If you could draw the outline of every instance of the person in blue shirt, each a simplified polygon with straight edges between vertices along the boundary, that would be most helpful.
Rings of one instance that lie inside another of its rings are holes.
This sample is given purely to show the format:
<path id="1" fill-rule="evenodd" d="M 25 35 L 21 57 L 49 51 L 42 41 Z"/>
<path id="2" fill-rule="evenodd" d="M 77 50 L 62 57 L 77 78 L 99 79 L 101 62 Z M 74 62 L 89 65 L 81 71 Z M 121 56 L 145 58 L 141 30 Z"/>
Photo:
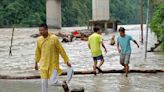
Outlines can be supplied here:
<path id="1" fill-rule="evenodd" d="M 126 78 L 128 75 L 129 67 L 128 63 L 129 64 L 131 52 L 131 48 L 130 41 L 133 41 L 137 46 L 139 49 L 139 46 L 137 42 L 129 35 L 125 34 L 125 28 L 121 27 L 119 29 L 119 33 L 120 35 L 117 39 L 117 49 L 120 54 L 120 63 L 124 68 L 126 75 L 125 73 Z"/>

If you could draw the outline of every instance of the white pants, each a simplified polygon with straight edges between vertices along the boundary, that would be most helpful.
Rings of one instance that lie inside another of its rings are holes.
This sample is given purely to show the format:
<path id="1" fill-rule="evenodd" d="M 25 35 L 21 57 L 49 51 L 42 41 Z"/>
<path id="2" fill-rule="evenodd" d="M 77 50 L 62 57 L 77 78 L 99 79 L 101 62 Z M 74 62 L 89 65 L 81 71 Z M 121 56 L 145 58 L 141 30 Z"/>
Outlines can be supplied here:
<path id="1" fill-rule="evenodd" d="M 41 82 L 42 86 L 42 92 L 48 92 L 48 84 L 54 86 L 62 86 L 64 84 L 58 80 L 58 76 L 59 78 L 57 71 L 58 70 L 54 70 L 52 75 L 51 76 L 49 80 L 47 79 L 41 79 L 42 84 Z"/>

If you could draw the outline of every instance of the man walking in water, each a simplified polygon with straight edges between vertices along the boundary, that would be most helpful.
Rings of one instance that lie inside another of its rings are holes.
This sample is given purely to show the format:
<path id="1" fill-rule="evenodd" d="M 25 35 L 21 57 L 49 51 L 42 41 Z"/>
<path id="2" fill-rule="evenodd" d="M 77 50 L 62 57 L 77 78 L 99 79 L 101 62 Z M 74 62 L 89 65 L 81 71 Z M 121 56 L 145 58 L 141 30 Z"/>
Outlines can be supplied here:
<path id="1" fill-rule="evenodd" d="M 128 76 L 129 66 L 128 66 L 130 59 L 131 52 L 131 48 L 130 41 L 133 41 L 137 46 L 139 49 L 139 46 L 137 42 L 130 36 L 126 34 L 125 33 L 125 28 L 121 27 L 119 29 L 119 33 L 120 35 L 117 39 L 117 49 L 120 54 L 120 63 L 124 68 L 126 75 L 125 74 L 126 78 Z"/>
<path id="2" fill-rule="evenodd" d="M 101 46 L 104 48 L 106 53 L 107 53 L 107 50 L 103 43 L 102 38 L 100 34 L 101 34 L 100 29 L 98 26 L 94 27 L 94 30 L 93 28 L 94 32 L 90 37 L 89 35 L 88 44 L 89 49 L 90 48 L 94 62 L 93 68 L 93 72 L 96 76 L 96 69 L 100 70 L 98 71 L 101 72 L 102 72 L 101 68 L 100 68 L 104 62 L 104 60 L 101 49 Z M 101 60 L 98 66 L 97 65 L 97 61 L 100 60 Z"/>
<path id="3" fill-rule="evenodd" d="M 37 45 L 35 55 L 35 61 L 36 61 L 35 65 L 35 69 L 38 70 L 38 62 L 40 65 L 40 73 L 42 85 L 42 92 L 48 92 L 48 80 L 49 80 L 51 85 L 60 86 L 62 86 L 64 88 L 65 92 L 69 92 L 69 89 L 66 82 L 67 81 L 61 82 L 58 80 L 58 74 L 59 76 L 62 72 L 62 71 L 59 67 L 59 54 L 61 55 L 64 60 L 64 63 L 68 65 L 67 66 L 71 67 L 71 64 L 67 61 L 69 61 L 69 59 L 66 53 L 59 40 L 58 41 L 58 37 L 52 34 L 49 34 L 48 32 L 48 28 L 47 24 L 41 24 L 39 27 L 39 31 L 41 36 L 37 38 Z"/>

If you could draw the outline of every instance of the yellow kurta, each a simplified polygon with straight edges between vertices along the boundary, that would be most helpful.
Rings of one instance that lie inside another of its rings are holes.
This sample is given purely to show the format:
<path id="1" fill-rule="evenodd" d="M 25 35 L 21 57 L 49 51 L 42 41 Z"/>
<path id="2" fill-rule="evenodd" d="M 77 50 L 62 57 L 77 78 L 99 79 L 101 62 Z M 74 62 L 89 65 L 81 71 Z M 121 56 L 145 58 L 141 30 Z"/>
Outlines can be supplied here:
<path id="1" fill-rule="evenodd" d="M 97 33 L 93 33 L 90 37 L 89 35 L 88 42 L 89 46 L 90 45 L 91 52 L 93 57 L 96 57 L 102 55 L 101 45 L 102 39 L 101 35 Z"/>
<path id="2" fill-rule="evenodd" d="M 49 34 L 47 38 L 45 38 L 42 36 L 40 36 L 37 40 L 37 45 L 35 53 L 35 61 L 40 64 L 40 72 L 41 78 L 50 78 L 51 75 L 54 69 L 56 69 L 57 70 L 59 75 L 63 72 L 62 71 L 59 66 L 59 54 L 61 55 L 64 60 L 64 63 L 66 63 L 70 60 L 69 59 L 64 49 L 58 39 L 58 37 L 52 34 Z"/>

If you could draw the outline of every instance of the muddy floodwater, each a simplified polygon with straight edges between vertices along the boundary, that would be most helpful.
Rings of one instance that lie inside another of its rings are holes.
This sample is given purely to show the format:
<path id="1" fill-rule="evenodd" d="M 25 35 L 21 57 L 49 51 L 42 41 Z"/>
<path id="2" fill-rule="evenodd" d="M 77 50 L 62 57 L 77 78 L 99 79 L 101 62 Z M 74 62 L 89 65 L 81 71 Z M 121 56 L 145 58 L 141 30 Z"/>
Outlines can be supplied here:
<path id="1" fill-rule="evenodd" d="M 85 91 L 86 92 L 164 92 L 164 74 L 162 73 L 154 74 L 133 73 L 129 74 L 128 78 L 127 78 L 122 74 L 105 74 L 96 76 L 96 77 L 92 75 L 86 75 L 84 76 L 80 75 L 74 76 L 72 80 L 69 84 L 70 89 L 79 88 L 84 87 Z M 37 80 L 0 80 L 0 92 L 41 92 L 41 88 L 40 81 L 39 79 Z M 49 86 L 49 92 L 64 92 L 62 88 L 60 87 Z M 62 80 L 66 78 L 64 77 L 59 78 Z"/>
<path id="2" fill-rule="evenodd" d="M 107 74 L 99 75 L 96 77 L 92 76 L 94 75 L 86 76 L 75 76 L 75 77 L 72 82 L 71 85 L 75 85 L 76 84 L 85 87 L 86 91 L 84 92 L 164 92 L 164 73 L 152 74 L 131 73 L 128 78 L 125 78 L 123 74 Z M 1 34 L 0 35 L 0 74 L 7 75 L 11 75 L 22 74 L 25 72 L 33 72 L 34 70 L 34 54 L 36 42 L 36 38 L 34 38 L 30 37 L 30 35 L 39 33 L 37 28 L 16 28 L 15 30 L 13 43 L 12 52 L 13 56 L 9 56 L 9 49 L 12 31 L 13 30 L 8 28 L 6 29 L 0 29 Z M 132 51 L 130 63 L 130 69 L 159 69 L 164 70 L 164 54 L 161 52 L 148 52 L 147 55 L 147 59 L 144 59 L 144 53 L 145 45 L 140 43 L 141 36 L 140 35 L 140 29 L 139 25 L 125 25 L 123 26 L 127 29 L 126 33 L 130 35 L 140 44 L 140 48 L 136 48 L 138 47 L 132 42 L 131 43 L 132 47 Z M 74 69 L 75 70 L 81 70 L 85 71 L 93 69 L 92 68 L 93 62 L 91 56 L 90 50 L 88 49 L 87 42 L 85 41 L 81 41 L 80 39 L 76 39 L 72 42 L 66 43 L 62 43 L 62 44 L 66 51 L 69 57 L 71 62 Z M 102 34 L 105 45 L 107 48 L 108 52 L 106 55 L 103 51 L 105 62 L 101 68 L 105 70 L 110 69 L 120 69 L 124 68 L 119 64 L 119 54 L 116 48 L 116 45 L 114 46 L 109 45 L 109 41 L 113 34 L 117 37 L 118 35 L 120 35 L 117 32 L 106 34 Z M 155 37 L 154 33 L 150 32 L 149 31 L 148 48 L 149 50 L 157 41 L 156 37 Z M 8 81 L 6 82 L 18 84 L 21 83 L 25 84 L 27 81 L 17 81 L 19 82 L 13 81 Z M 65 64 L 64 66 L 62 59 L 60 60 L 61 68 L 65 70 L 66 66 Z M 28 82 L 34 85 L 38 83 L 39 85 L 39 80 L 33 80 L 32 82 Z M 61 31 L 69 31 L 75 30 L 72 28 L 65 28 Z M 2 83 L 7 81 L 1 80 L 0 79 L 0 88 L 4 86 L 6 86 L 1 84 Z M 4 91 L 0 89 L 0 92 L 10 92 L 8 91 Z M 59 92 L 63 92 L 60 89 L 59 87 Z M 144 39 L 145 37 L 145 30 L 144 32 Z M 33 92 L 31 91 L 26 91 L 29 92 Z M 40 91 L 36 91 L 34 92 L 38 92 Z M 36 83 L 33 82 L 36 81 Z M 22 92 L 24 91 L 19 91 Z"/>

